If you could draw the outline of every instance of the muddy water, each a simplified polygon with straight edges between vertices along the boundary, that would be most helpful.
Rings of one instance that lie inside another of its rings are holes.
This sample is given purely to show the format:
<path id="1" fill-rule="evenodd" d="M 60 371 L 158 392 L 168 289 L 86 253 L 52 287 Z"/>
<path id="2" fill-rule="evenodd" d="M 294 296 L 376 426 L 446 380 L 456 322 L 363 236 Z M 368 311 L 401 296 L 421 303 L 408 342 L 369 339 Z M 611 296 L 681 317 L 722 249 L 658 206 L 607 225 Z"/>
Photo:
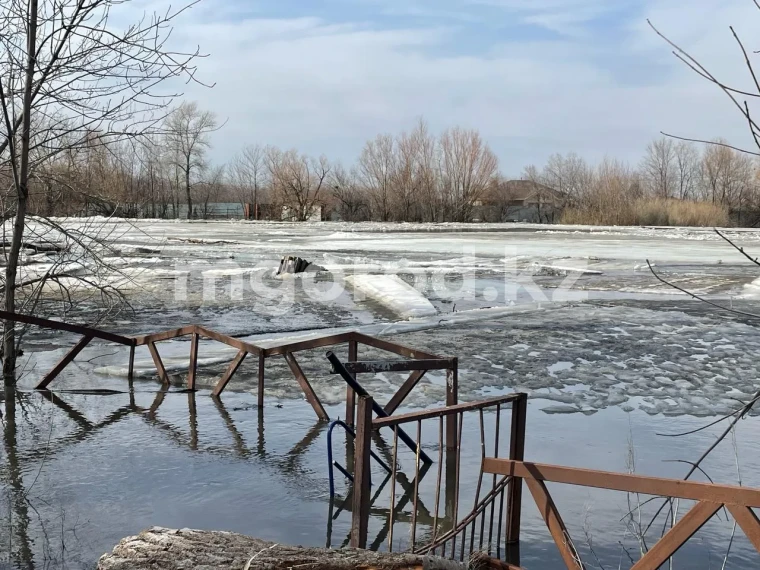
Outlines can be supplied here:
<path id="1" fill-rule="evenodd" d="M 228 392 L 221 403 L 202 391 L 194 395 L 172 392 L 162 397 L 145 386 L 133 394 L 91 395 L 60 393 L 51 401 L 36 394 L 23 394 L 15 407 L 15 423 L 4 408 L 4 450 L 0 467 L 3 499 L 0 503 L 0 555 L 14 568 L 89 568 L 122 537 L 153 525 L 231 530 L 284 543 L 341 546 L 347 537 L 351 515 L 344 511 L 332 519 L 328 491 L 325 424 L 318 423 L 306 402 L 267 400 L 264 410 L 257 409 L 252 394 Z M 590 416 L 580 414 L 548 415 L 539 410 L 550 402 L 535 399 L 529 404 L 526 455 L 532 460 L 612 470 L 628 470 L 632 447 L 636 472 L 681 477 L 688 466 L 664 460 L 695 458 L 709 445 L 718 427 L 684 438 L 664 438 L 656 433 L 686 431 L 704 424 L 706 420 L 689 417 L 669 418 L 614 407 Z M 639 546 L 622 521 L 629 504 L 623 494 L 554 485 L 549 487 L 585 560 L 604 567 L 630 567 L 629 556 L 637 559 Z M 739 424 L 737 454 L 729 439 L 704 466 L 717 480 L 736 483 L 736 456 L 744 485 L 760 485 L 756 419 L 751 418 Z M 679 567 L 698 568 L 720 567 L 731 533 L 731 524 L 717 518 L 695 536 L 679 555 Z M 561 561 L 527 493 L 523 519 L 521 555 L 525 568 L 562 568 Z M 468 416 L 463 426 L 461 515 L 471 509 L 480 456 L 478 419 Z M 759 561 L 740 532 L 731 547 L 727 568 L 751 568 Z M 390 496 L 387 488 L 374 503 L 370 543 L 383 531 Z M 420 481 L 420 509 L 434 510 L 435 465 Z M 399 468 L 413 478 L 415 461 L 408 451 L 399 452 Z M 436 424 L 423 429 L 425 448 L 435 457 Z M 410 537 L 401 523 L 395 527 L 394 548 L 404 548 Z M 493 432 L 493 414 L 485 415 L 486 433 Z M 338 478 L 337 493 L 345 497 L 346 485 Z M 336 436 L 336 457 L 341 458 L 342 441 Z M 412 516 L 409 503 L 398 517 Z M 334 417 L 341 413 L 334 406 L 327 411 Z M 427 536 L 423 523 L 418 536 Z M 387 537 L 379 546 L 387 548 Z"/>

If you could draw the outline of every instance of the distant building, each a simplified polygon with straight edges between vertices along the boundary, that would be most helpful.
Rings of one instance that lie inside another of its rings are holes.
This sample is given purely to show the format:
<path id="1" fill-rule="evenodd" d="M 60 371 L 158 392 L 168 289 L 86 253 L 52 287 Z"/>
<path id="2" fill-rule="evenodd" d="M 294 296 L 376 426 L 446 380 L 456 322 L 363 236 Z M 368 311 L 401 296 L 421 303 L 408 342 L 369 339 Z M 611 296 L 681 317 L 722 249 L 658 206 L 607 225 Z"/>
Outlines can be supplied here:
<path id="1" fill-rule="evenodd" d="M 564 207 L 568 201 L 567 195 L 542 184 L 529 180 L 510 180 L 500 182 L 494 186 L 492 190 L 476 204 L 474 214 L 480 221 L 495 222 L 518 222 L 549 223 L 557 221 Z"/>
<path id="2" fill-rule="evenodd" d="M 277 204 L 265 203 L 258 203 L 255 207 L 251 204 L 245 204 L 243 208 L 243 214 L 246 219 L 254 219 L 272 221 L 297 221 L 298 216 L 294 213 L 290 207 Z M 311 212 L 306 221 L 323 221 L 323 207 L 320 205 L 313 205 Z"/>

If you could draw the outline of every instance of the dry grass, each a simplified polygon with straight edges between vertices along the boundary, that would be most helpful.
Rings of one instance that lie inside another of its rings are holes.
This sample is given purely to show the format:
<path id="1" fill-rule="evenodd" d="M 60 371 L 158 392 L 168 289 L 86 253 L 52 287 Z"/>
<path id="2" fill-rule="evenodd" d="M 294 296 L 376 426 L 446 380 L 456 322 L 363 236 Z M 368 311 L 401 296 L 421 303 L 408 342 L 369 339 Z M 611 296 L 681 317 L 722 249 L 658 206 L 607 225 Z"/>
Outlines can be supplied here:
<path id="1" fill-rule="evenodd" d="M 702 227 L 727 226 L 730 222 L 727 208 L 713 203 L 671 199 L 649 198 L 644 198 L 629 202 L 621 201 L 612 207 L 604 208 L 569 208 L 564 211 L 560 223 L 570 224 L 613 225 L 693 226 Z"/>

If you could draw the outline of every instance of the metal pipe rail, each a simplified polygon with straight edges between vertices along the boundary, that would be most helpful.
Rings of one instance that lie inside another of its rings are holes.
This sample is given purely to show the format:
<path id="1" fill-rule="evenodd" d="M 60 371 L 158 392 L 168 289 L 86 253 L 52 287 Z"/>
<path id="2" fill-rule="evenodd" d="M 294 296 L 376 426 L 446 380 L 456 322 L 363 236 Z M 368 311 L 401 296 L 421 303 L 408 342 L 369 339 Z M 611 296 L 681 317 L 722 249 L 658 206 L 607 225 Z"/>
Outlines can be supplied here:
<path id="1" fill-rule="evenodd" d="M 397 361 L 391 366 L 395 370 L 405 369 L 413 371 L 384 409 L 387 414 L 392 414 L 408 395 L 427 370 L 446 368 L 448 377 L 447 388 L 447 404 L 457 404 L 456 359 L 447 359 L 402 345 L 353 331 L 265 347 L 214 331 L 199 325 L 190 325 L 156 333 L 133 336 L 125 336 L 89 327 L 0 310 L 0 320 L 9 321 L 82 335 L 81 339 L 55 366 L 40 379 L 35 387 L 39 390 L 47 390 L 49 385 L 79 354 L 95 338 L 129 347 L 128 381 L 132 382 L 134 374 L 135 350 L 139 345 L 147 347 L 159 378 L 165 386 L 169 384 L 169 377 L 157 346 L 159 342 L 191 336 L 187 381 L 188 389 L 194 390 L 197 373 L 199 340 L 207 338 L 237 349 L 237 354 L 213 389 L 213 396 L 220 395 L 250 353 L 258 358 L 258 405 L 263 408 L 266 359 L 276 355 L 283 357 L 319 419 L 327 422 L 329 418 L 318 396 L 312 387 L 295 356 L 296 352 L 343 344 L 348 344 L 349 362 L 357 361 L 358 345 L 362 344 L 410 359 L 406 361 Z M 348 386 L 346 396 L 346 423 L 350 426 L 354 424 L 355 406 L 355 392 Z M 357 364 L 357 369 L 366 368 L 372 364 L 366 362 Z"/>
<path id="2" fill-rule="evenodd" d="M 369 398 L 371 407 L 375 414 L 382 418 L 388 417 L 387 412 L 369 396 L 368 392 L 364 389 L 346 369 L 343 364 L 333 352 L 328 351 L 326 355 L 332 366 L 354 392 L 361 397 Z M 399 427 L 397 425 L 394 429 L 398 437 L 416 454 L 427 464 L 432 463 L 432 460 L 410 436 Z M 374 423 L 371 427 L 370 428 L 374 427 Z"/>
<path id="3" fill-rule="evenodd" d="M 520 538 L 522 480 L 517 477 L 486 477 L 483 466 L 488 459 L 486 451 L 487 439 L 491 457 L 500 457 L 501 408 L 511 408 L 512 413 L 508 443 L 508 458 L 520 460 L 524 457 L 527 394 L 510 394 L 485 400 L 385 417 L 372 417 L 378 407 L 344 369 L 341 373 L 349 384 L 360 394 L 357 421 L 357 436 L 354 460 L 354 497 L 351 546 L 366 548 L 371 499 L 368 483 L 370 441 L 367 434 L 382 427 L 394 429 L 390 491 L 390 506 L 387 525 L 388 549 L 393 550 L 393 525 L 402 520 L 397 513 L 401 508 L 395 495 L 396 482 L 395 475 L 398 469 L 398 440 L 402 438 L 402 424 L 416 424 L 414 483 L 408 548 L 413 551 L 430 553 L 464 560 L 467 552 L 507 553 Z M 438 464 L 434 493 L 435 507 L 431 519 L 432 537 L 419 545 L 417 537 L 418 516 L 422 513 L 419 480 L 422 464 L 422 422 L 428 420 L 438 424 Z M 464 417 L 468 412 L 479 419 L 480 449 L 480 466 L 473 510 L 459 518 L 460 492 L 462 485 L 461 452 Z M 449 448 L 444 429 L 450 417 L 458 424 L 455 445 Z M 493 433 L 486 438 L 485 412 L 492 412 Z M 340 361 L 331 354 L 336 367 L 340 372 Z M 447 522 L 442 531 L 439 527 L 445 516 Z M 442 507 L 442 493 L 446 497 Z"/>
<path id="4" fill-rule="evenodd" d="M 327 450 L 329 487 L 330 499 L 334 499 L 335 494 L 334 483 L 334 474 L 333 467 L 337 468 L 349 481 L 353 482 L 354 478 L 343 466 L 333 459 L 332 434 L 334 427 L 338 426 L 342 427 L 348 436 L 355 440 L 356 436 L 355 432 L 346 423 L 341 420 L 335 420 L 330 423 L 327 434 Z M 370 450 L 370 455 L 386 472 L 391 473 L 391 469 L 374 451 Z"/>

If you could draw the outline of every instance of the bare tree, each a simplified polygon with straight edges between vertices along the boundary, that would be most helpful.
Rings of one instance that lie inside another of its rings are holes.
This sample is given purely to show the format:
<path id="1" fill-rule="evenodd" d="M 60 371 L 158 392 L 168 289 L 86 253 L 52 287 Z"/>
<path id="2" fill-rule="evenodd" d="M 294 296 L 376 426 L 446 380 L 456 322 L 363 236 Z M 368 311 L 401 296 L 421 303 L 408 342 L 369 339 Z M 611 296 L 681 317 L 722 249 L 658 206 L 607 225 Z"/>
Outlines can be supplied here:
<path id="1" fill-rule="evenodd" d="M 202 181 L 198 182 L 196 186 L 197 192 L 196 196 L 198 203 L 196 210 L 202 219 L 207 219 L 211 213 L 211 204 L 219 200 L 219 197 L 223 194 L 225 183 L 226 169 L 223 164 L 207 170 Z"/>
<path id="2" fill-rule="evenodd" d="M 303 155 L 299 155 L 295 149 L 283 152 L 275 148 L 270 148 L 266 156 L 267 166 L 272 185 L 272 190 L 280 197 L 280 202 L 284 207 L 286 218 L 296 221 L 307 221 L 313 218 L 316 210 L 323 200 L 322 192 L 328 182 L 327 178 L 330 171 L 330 165 L 325 156 L 316 159 Z"/>
<path id="3" fill-rule="evenodd" d="M 471 221 L 474 203 L 480 200 L 495 180 L 498 170 L 498 159 L 476 130 L 454 128 L 444 132 L 440 138 L 441 160 L 440 183 L 451 221 Z"/>
<path id="4" fill-rule="evenodd" d="M 704 199 L 718 205 L 723 206 L 735 214 L 737 221 L 741 223 L 742 218 L 746 216 L 748 208 L 754 206 L 756 190 L 753 160 L 749 155 L 719 144 L 706 147 L 701 164 L 701 178 L 702 194 Z"/>
<path id="5" fill-rule="evenodd" d="M 436 171 L 437 167 L 438 151 L 435 138 L 430 132 L 427 124 L 424 119 L 420 119 L 411 134 L 411 138 L 415 152 L 415 186 L 417 191 L 422 221 L 434 222 L 440 218 L 440 193 L 439 182 Z"/>
<path id="6" fill-rule="evenodd" d="M 173 21 L 185 8 L 145 18 L 121 31 L 112 29 L 109 18 L 112 7 L 124 5 L 129 0 L 0 0 L 0 108 L 2 112 L 0 154 L 4 168 L 11 172 L 13 195 L 6 212 L 14 219 L 5 272 L 4 309 L 11 312 L 16 310 L 17 269 L 24 238 L 30 183 L 39 166 L 72 148 L 87 144 L 107 144 L 116 140 L 139 136 L 151 130 L 162 118 L 162 111 L 172 99 L 157 93 L 156 88 L 166 79 L 183 75 L 193 78 L 192 60 L 198 53 L 172 53 L 165 44 Z M 13 322 L 4 322 L 3 355 L 3 375 L 6 386 L 15 384 L 16 338 Z"/>
<path id="7" fill-rule="evenodd" d="M 174 166 L 182 173 L 187 204 L 187 219 L 192 219 L 193 215 L 192 186 L 194 175 L 205 167 L 206 151 L 210 145 L 209 134 L 218 128 L 216 116 L 212 112 L 200 110 L 196 102 L 183 102 L 168 116 L 165 122 L 168 143 L 174 155 Z"/>
<path id="8" fill-rule="evenodd" d="M 382 221 L 390 221 L 392 209 L 392 199 L 393 179 L 395 171 L 395 144 L 392 135 L 379 135 L 373 140 L 367 142 L 361 154 L 358 164 L 359 171 L 372 202 L 374 217 Z"/>
<path id="9" fill-rule="evenodd" d="M 253 210 L 252 215 L 254 219 L 259 219 L 259 205 L 260 195 L 267 183 L 267 170 L 265 162 L 266 149 L 258 145 L 248 145 L 232 161 L 231 173 L 238 191 L 238 198 L 242 204 L 253 204 Z"/>
<path id="10" fill-rule="evenodd" d="M 573 152 L 565 156 L 558 154 L 551 155 L 541 172 L 540 177 L 543 184 L 567 196 L 570 201 L 582 200 L 590 190 L 594 176 L 593 168 L 588 165 L 585 160 Z"/>
<path id="11" fill-rule="evenodd" d="M 358 173 L 354 170 L 347 170 L 341 165 L 335 165 L 332 170 L 330 180 L 332 199 L 339 211 L 342 220 L 349 221 L 359 221 L 367 218 L 369 214 L 369 205 L 366 199 L 366 193 L 359 180 Z"/>
<path id="12" fill-rule="evenodd" d="M 699 180 L 700 158 L 699 153 L 692 142 L 684 141 L 679 141 L 675 146 L 675 164 L 677 179 L 677 197 L 682 200 L 690 199 L 694 199 L 698 188 Z"/>
<path id="13" fill-rule="evenodd" d="M 676 193 L 678 175 L 676 145 L 675 141 L 669 138 L 661 137 L 649 143 L 643 160 L 641 164 L 641 170 L 646 187 L 653 196 L 666 199 L 673 197 Z"/>

